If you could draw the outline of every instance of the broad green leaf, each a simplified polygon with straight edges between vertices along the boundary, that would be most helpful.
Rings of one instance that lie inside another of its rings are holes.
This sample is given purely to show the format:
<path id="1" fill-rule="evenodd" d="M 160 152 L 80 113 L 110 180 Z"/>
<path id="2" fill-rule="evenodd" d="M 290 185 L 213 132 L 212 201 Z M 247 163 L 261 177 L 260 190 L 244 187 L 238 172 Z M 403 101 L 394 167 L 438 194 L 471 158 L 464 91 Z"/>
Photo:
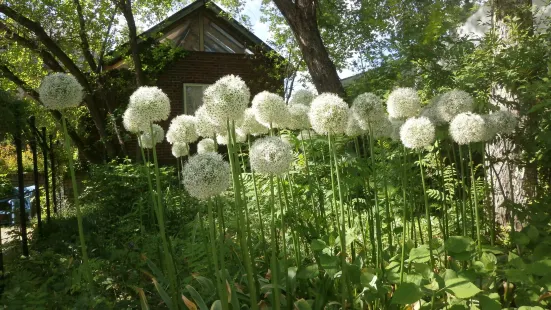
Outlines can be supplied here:
<path id="1" fill-rule="evenodd" d="M 303 299 L 299 299 L 301 300 L 296 301 L 294 305 L 295 305 L 295 309 L 300 310 L 309 310 L 311 309 L 311 305 L 305 300 Z"/>
<path id="2" fill-rule="evenodd" d="M 409 261 L 414 262 L 422 263 L 427 262 L 430 260 L 430 255 L 428 247 L 426 245 L 422 245 L 420 246 L 412 249 L 409 254 Z"/>
<path id="3" fill-rule="evenodd" d="M 451 269 L 446 269 L 443 275 L 444 281 L 447 281 L 451 279 L 457 278 L 457 275 L 455 271 Z"/>
<path id="4" fill-rule="evenodd" d="M 480 309 L 489 310 L 501 310 L 501 305 L 498 298 L 498 300 L 493 299 L 486 295 L 480 295 L 478 297 Z"/>
<path id="5" fill-rule="evenodd" d="M 320 251 L 327 247 L 326 243 L 322 240 L 318 239 L 314 239 L 311 243 L 311 244 L 312 251 Z"/>
<path id="6" fill-rule="evenodd" d="M 216 302 L 215 300 L 211 306 L 210 310 L 222 310 L 222 305 L 220 301 L 221 300 L 216 300 Z"/>
<path id="7" fill-rule="evenodd" d="M 471 238 L 463 236 L 450 236 L 446 241 L 444 246 L 447 251 L 453 253 L 459 254 L 460 253 L 467 252 L 471 252 L 474 248 L 474 242 Z"/>
<path id="8" fill-rule="evenodd" d="M 391 300 L 391 304 L 400 304 L 404 305 L 411 304 L 415 302 L 420 299 L 423 295 L 419 287 L 412 283 L 406 282 L 400 285 L 399 285 L 397 289 L 394 293 Z"/>
<path id="9" fill-rule="evenodd" d="M 518 245 L 524 246 L 529 244 L 530 243 L 530 239 L 525 233 L 519 232 L 513 232 L 513 242 Z"/>
<path id="10" fill-rule="evenodd" d="M 522 306 L 517 309 L 519 310 L 544 310 L 544 309 L 538 306 Z"/>
<path id="11" fill-rule="evenodd" d="M 208 310 L 208 308 L 206 304 L 201 296 L 192 286 L 188 285 L 186 285 L 186 288 L 195 302 L 199 308 L 201 310 Z"/>
<path id="12" fill-rule="evenodd" d="M 531 273 L 538 276 L 543 276 L 550 275 L 551 273 L 551 260 L 541 260 L 543 261 L 538 261 L 533 263 L 529 265 L 529 269 L 530 273 Z"/>
<path id="13" fill-rule="evenodd" d="M 370 286 L 374 278 L 376 280 L 377 277 L 372 273 L 368 272 L 367 270 L 363 270 L 361 273 L 360 277 L 360 281 L 363 286 L 368 287 Z"/>
<path id="14" fill-rule="evenodd" d="M 450 279 L 445 281 L 446 289 L 448 291 L 458 298 L 465 299 L 470 298 L 482 291 L 471 282 L 464 278 L 458 277 L 459 278 Z"/>
<path id="15" fill-rule="evenodd" d="M 416 271 L 423 276 L 423 278 L 427 279 L 427 280 L 433 277 L 433 273 L 429 265 L 427 264 L 417 263 L 412 264 L 414 265 L 415 271 Z"/>
<path id="16" fill-rule="evenodd" d="M 157 278 L 152 278 L 152 281 L 155 287 L 165 304 L 167 305 L 168 309 L 173 309 L 172 301 L 168 294 L 165 290 L 158 282 L 156 279 Z"/>
<path id="17" fill-rule="evenodd" d="M 537 228 L 531 224 L 523 229 L 523 231 L 529 238 L 532 242 L 536 242 L 539 236 L 539 232 Z"/>
<path id="18" fill-rule="evenodd" d="M 417 286 L 421 286 L 422 280 L 423 282 L 423 277 L 419 274 L 408 274 L 406 278 L 406 282 L 415 284 Z"/>
<path id="19" fill-rule="evenodd" d="M 298 270 L 297 274 L 297 278 L 305 280 L 312 279 L 318 276 L 319 273 L 318 266 L 314 264 L 307 266 L 301 266 Z"/>
<path id="20" fill-rule="evenodd" d="M 347 276 L 347 280 L 354 284 L 360 284 L 361 280 L 361 269 L 357 265 L 351 264 L 346 263 Z"/>

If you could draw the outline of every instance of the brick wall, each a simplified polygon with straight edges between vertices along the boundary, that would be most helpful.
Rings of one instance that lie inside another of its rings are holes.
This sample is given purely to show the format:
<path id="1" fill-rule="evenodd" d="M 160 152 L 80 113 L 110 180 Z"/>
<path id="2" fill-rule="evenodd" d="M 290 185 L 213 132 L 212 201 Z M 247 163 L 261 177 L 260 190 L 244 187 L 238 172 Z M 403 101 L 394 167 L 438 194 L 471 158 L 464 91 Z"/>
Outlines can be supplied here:
<path id="1" fill-rule="evenodd" d="M 184 58 L 175 61 L 167 67 L 163 73 L 158 77 L 157 86 L 163 90 L 170 97 L 172 108 L 169 120 L 160 124 L 166 131 L 171 119 L 176 116 L 184 113 L 183 98 L 183 83 L 189 83 L 212 84 L 222 76 L 230 74 L 238 75 L 246 82 L 250 89 L 252 97 L 261 91 L 266 90 L 277 92 L 281 90 L 283 86 L 283 80 L 278 80 L 270 77 L 265 68 L 271 68 L 271 62 L 265 58 L 252 55 L 220 53 L 200 52 L 188 52 Z M 160 162 L 169 164 L 175 162 L 174 158 L 171 153 L 170 144 L 165 140 L 162 145 L 157 147 L 157 153 Z M 136 142 L 127 144 L 130 155 L 138 156 L 138 152 L 131 150 L 136 150 Z"/>

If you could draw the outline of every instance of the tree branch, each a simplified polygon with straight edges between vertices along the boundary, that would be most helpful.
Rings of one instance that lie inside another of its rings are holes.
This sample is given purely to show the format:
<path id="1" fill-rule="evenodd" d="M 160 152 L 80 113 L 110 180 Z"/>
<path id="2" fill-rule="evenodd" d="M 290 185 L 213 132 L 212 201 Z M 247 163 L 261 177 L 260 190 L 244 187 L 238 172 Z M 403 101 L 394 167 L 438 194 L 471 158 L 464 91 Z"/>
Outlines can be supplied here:
<path id="1" fill-rule="evenodd" d="M 6 65 L 0 64 L 0 68 L 1 76 L 6 78 L 12 82 L 25 91 L 26 94 L 38 103 L 44 105 L 40 100 L 38 92 L 30 87 L 22 80 L 11 71 Z M 90 162 L 98 162 L 99 160 L 98 156 L 94 153 L 89 150 L 84 142 L 72 127 L 69 124 L 67 127 L 67 131 L 70 137 L 74 144 Z M 63 116 L 59 111 L 55 110 L 49 110 L 53 117 L 60 123 L 61 123 Z"/>
<path id="2" fill-rule="evenodd" d="M 91 54 L 87 35 L 85 25 L 85 20 L 83 14 L 81 5 L 79 0 L 73 0 L 76 7 L 79 23 L 79 34 L 81 41 L 81 46 L 84 57 L 88 63 L 92 71 L 97 71 L 97 66 L 94 59 L 93 55 Z"/>
<path id="3" fill-rule="evenodd" d="M 64 71 L 62 67 L 55 58 L 54 56 L 44 49 L 40 47 L 37 43 L 31 40 L 21 36 L 14 32 L 5 24 L 0 21 L 0 30 L 4 30 L 4 34 L 3 37 L 11 41 L 16 42 L 22 46 L 27 48 L 39 54 L 41 57 L 45 65 L 53 71 L 60 72 Z"/>
<path id="4" fill-rule="evenodd" d="M 298 2 L 294 3 L 290 0 L 273 0 L 273 1 L 283 15 L 288 19 L 292 19 L 295 14 L 296 10 L 296 5 L 298 5 Z"/>
<path id="5" fill-rule="evenodd" d="M 105 53 L 107 47 L 108 39 L 114 20 L 116 13 L 114 9 L 110 19 L 102 45 L 100 49 L 100 53 L 98 59 L 98 65 L 96 71 L 96 73 L 98 73 L 102 70 Z"/>
<path id="6" fill-rule="evenodd" d="M 137 36 L 137 31 L 134 18 L 132 11 L 132 7 L 131 0 L 114 0 L 116 5 L 122 12 L 126 20 L 128 26 L 129 32 L 129 36 L 130 44 L 136 77 L 137 87 L 141 86 L 145 84 L 145 77 L 143 73 L 140 56 L 139 47 Z"/>

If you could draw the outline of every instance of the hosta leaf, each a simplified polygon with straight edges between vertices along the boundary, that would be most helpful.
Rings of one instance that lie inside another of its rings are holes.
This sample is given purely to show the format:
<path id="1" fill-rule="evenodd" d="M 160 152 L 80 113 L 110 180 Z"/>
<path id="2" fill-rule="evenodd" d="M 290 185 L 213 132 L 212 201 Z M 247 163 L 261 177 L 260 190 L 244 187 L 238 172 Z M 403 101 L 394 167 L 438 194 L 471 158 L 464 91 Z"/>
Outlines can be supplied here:
<path id="1" fill-rule="evenodd" d="M 303 299 L 301 299 L 295 302 L 295 309 L 300 310 L 309 310 L 311 309 L 311 305 L 305 300 Z"/>
<path id="2" fill-rule="evenodd" d="M 471 252 L 474 248 L 474 243 L 472 239 L 468 237 L 462 236 L 451 236 L 446 240 L 445 244 L 445 248 L 448 252 L 455 253 Z"/>
<path id="3" fill-rule="evenodd" d="M 307 266 L 301 266 L 298 271 L 297 274 L 297 278 L 305 280 L 312 279 L 318 276 L 319 273 L 318 266 L 314 264 Z"/>
<path id="4" fill-rule="evenodd" d="M 489 310 L 501 310 L 501 305 L 499 301 L 499 297 L 498 295 L 498 300 L 493 299 L 490 297 L 486 295 L 480 295 L 478 297 L 480 309 Z"/>
<path id="5" fill-rule="evenodd" d="M 422 263 L 427 262 L 430 260 L 429 250 L 427 246 L 425 245 L 421 245 L 420 247 L 414 248 L 410 251 L 409 257 L 409 261 L 414 262 Z"/>
<path id="6" fill-rule="evenodd" d="M 450 279 L 445 281 L 446 286 L 446 290 L 458 298 L 467 299 L 472 297 L 482 291 L 471 282 L 464 278 L 458 277 L 459 278 Z"/>
<path id="7" fill-rule="evenodd" d="M 314 239 L 311 243 L 311 244 L 312 251 L 320 251 L 327 247 L 326 243 L 322 240 L 318 239 Z"/>
<path id="8" fill-rule="evenodd" d="M 394 293 L 392 297 L 391 304 L 400 304 L 404 305 L 411 304 L 419 300 L 423 295 L 420 289 L 417 285 L 413 283 L 406 282 L 398 286 L 398 289 Z"/>

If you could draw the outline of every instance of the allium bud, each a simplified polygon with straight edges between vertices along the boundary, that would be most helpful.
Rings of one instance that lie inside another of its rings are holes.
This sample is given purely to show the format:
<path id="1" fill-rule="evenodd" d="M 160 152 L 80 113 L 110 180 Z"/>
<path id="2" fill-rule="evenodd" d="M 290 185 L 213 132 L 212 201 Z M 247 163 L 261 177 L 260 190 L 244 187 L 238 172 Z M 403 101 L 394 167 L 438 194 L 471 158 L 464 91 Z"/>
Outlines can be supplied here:
<path id="1" fill-rule="evenodd" d="M 242 120 L 239 125 L 239 127 L 244 133 L 249 134 L 254 136 L 263 134 L 267 134 L 269 131 L 268 127 L 261 124 L 257 121 L 253 108 L 247 108 L 244 113 L 244 116 Z"/>
<path id="2" fill-rule="evenodd" d="M 467 112 L 459 114 L 452 119 L 449 126 L 449 131 L 450 135 L 455 142 L 461 145 L 477 142 L 481 142 L 486 140 L 489 136 L 487 132 L 486 122 L 482 116 L 474 113 Z"/>
<path id="3" fill-rule="evenodd" d="M 291 105 L 300 104 L 305 105 L 309 107 L 315 96 L 314 93 L 309 90 L 305 89 L 301 89 L 296 91 L 295 91 L 290 100 L 289 104 Z"/>
<path id="4" fill-rule="evenodd" d="M 420 99 L 416 91 L 412 88 L 396 88 L 389 96 L 387 102 L 387 110 L 390 117 L 394 119 L 405 119 L 418 116 L 421 109 L 420 103 Z"/>
<path id="5" fill-rule="evenodd" d="M 201 154 L 209 152 L 215 152 L 215 144 L 214 140 L 209 138 L 205 138 L 205 139 L 200 140 L 197 145 L 197 150 L 198 154 Z"/>
<path id="6" fill-rule="evenodd" d="M 309 107 L 303 104 L 297 104 L 299 103 L 287 106 L 288 110 L 288 119 L 286 123 L 288 129 L 295 130 L 300 130 L 310 128 L 310 121 L 308 115 L 309 111 Z"/>
<path id="7" fill-rule="evenodd" d="M 418 149 L 423 148 L 429 146 L 434 142 L 435 138 L 435 127 L 429 119 L 425 117 L 420 117 L 416 118 L 414 117 L 406 120 L 406 122 L 401 126 L 400 133 L 400 138 L 405 147 L 414 149 Z"/>
<path id="8" fill-rule="evenodd" d="M 349 109 L 347 103 L 337 95 L 330 93 L 323 93 L 315 98 L 312 102 L 309 114 L 310 121 L 315 132 L 319 134 L 340 134 L 344 133 L 347 125 Z"/>
<path id="9" fill-rule="evenodd" d="M 150 123 L 162 121 L 167 119 L 170 113 L 170 102 L 168 96 L 160 89 L 156 87 L 142 86 L 135 91 L 130 97 L 129 105 L 127 109 L 133 110 L 134 117 L 141 123 L 148 127 Z M 147 132 L 147 128 L 143 130 Z"/>
<path id="10" fill-rule="evenodd" d="M 180 115 L 172 119 L 166 135 L 167 141 L 172 144 L 178 142 L 190 143 L 195 142 L 198 138 L 196 127 L 197 120 L 196 117 L 188 115 Z"/>
<path id="11" fill-rule="evenodd" d="M 472 111 L 474 103 L 474 100 L 472 96 L 466 92 L 461 90 L 451 90 L 439 96 L 438 102 L 435 105 L 435 112 L 437 115 L 437 117 L 445 122 L 449 122 L 458 114 Z"/>
<path id="12" fill-rule="evenodd" d="M 287 121 L 289 116 L 285 101 L 282 97 L 276 94 L 264 91 L 255 96 L 252 101 L 252 108 L 255 114 L 257 121 L 267 127 L 271 126 L 275 128 L 282 128 Z"/>
<path id="13" fill-rule="evenodd" d="M 217 123 L 221 124 L 226 123 L 226 120 L 239 120 L 242 116 L 250 101 L 250 91 L 247 85 L 240 77 L 233 75 L 226 75 L 210 86 L 205 89 L 203 99 L 204 105 L 209 117 Z"/>
<path id="14" fill-rule="evenodd" d="M 280 175 L 290 171 L 290 166 L 293 160 L 293 155 L 291 146 L 278 137 L 266 137 L 255 141 L 252 146 L 249 153 L 251 168 L 258 173 L 267 174 Z"/>
<path id="15" fill-rule="evenodd" d="M 178 158 L 189 155 L 189 146 L 187 143 L 183 143 L 177 142 L 172 145 L 172 149 L 171 150 L 174 157 Z"/>
<path id="16" fill-rule="evenodd" d="M 208 153 L 199 154 L 192 156 L 185 165 L 182 173 L 184 186 L 190 195 L 196 198 L 204 200 L 222 193 L 229 187 L 231 173 L 229 164 L 223 160 L 221 155 L 213 152 L 206 152 Z"/>
<path id="17" fill-rule="evenodd" d="M 68 108 L 77 107 L 82 102 L 84 94 L 83 92 L 83 88 L 73 75 L 62 73 L 54 73 L 44 77 L 38 90 L 39 98 L 47 109 L 56 110 L 60 110 Z"/>
<path id="18" fill-rule="evenodd" d="M 164 131 L 162 127 L 156 124 L 152 124 L 153 132 L 153 139 L 152 137 L 150 128 L 142 133 L 139 140 L 140 147 L 144 148 L 151 149 L 157 144 L 162 142 L 164 139 Z"/>

